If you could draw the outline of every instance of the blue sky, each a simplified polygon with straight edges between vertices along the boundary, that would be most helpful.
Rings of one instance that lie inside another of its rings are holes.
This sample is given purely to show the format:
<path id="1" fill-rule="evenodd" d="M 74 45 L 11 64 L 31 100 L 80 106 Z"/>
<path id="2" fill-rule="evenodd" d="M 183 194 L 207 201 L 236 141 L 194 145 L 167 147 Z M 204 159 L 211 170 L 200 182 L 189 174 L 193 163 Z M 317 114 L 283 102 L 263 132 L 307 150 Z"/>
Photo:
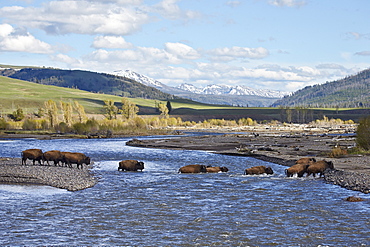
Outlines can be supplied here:
<path id="1" fill-rule="evenodd" d="M 266 89 L 286 91 L 295 91 L 306 86 L 332 81 L 353 74 L 370 67 L 370 1 L 365 0 L 187 0 L 17 0 L 0 1 L 0 64 L 41 66 L 68 69 L 80 69 L 99 72 L 111 73 L 115 71 L 128 69 L 153 78 L 171 86 L 176 86 L 185 83 L 201 86 L 212 84 L 243 85 L 258 89 Z"/>

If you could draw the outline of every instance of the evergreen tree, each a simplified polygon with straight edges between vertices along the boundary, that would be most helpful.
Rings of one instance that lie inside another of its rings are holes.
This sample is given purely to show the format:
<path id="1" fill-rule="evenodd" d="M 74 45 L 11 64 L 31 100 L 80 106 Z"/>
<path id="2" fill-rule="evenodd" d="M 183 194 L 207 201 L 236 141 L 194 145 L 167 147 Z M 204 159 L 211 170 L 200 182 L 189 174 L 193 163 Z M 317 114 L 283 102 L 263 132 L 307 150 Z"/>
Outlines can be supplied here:
<path id="1" fill-rule="evenodd" d="M 370 150 L 370 116 L 369 116 L 365 118 L 361 120 L 360 120 L 359 124 L 357 128 L 356 135 L 356 142 L 358 146 L 359 147 L 367 151 L 368 150 Z"/>
<path id="2" fill-rule="evenodd" d="M 171 105 L 170 101 L 167 101 L 167 106 L 166 104 L 168 111 L 168 113 L 171 113 L 172 109 L 172 105 Z"/>

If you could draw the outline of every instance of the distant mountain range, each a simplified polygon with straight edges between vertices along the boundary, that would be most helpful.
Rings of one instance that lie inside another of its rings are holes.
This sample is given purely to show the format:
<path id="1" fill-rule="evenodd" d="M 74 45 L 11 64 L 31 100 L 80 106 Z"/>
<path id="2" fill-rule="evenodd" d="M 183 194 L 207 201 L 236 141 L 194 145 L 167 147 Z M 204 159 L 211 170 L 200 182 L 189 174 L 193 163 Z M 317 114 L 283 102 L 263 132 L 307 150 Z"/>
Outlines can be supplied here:
<path id="1" fill-rule="evenodd" d="M 217 84 L 208 85 L 202 88 L 189 84 L 184 83 L 177 87 L 170 87 L 156 80 L 130 70 L 122 70 L 113 72 L 114 75 L 122 76 L 136 81 L 148 86 L 154 87 L 164 92 L 178 96 L 191 99 L 199 102 L 213 104 L 222 104 L 240 106 L 269 106 L 279 99 L 290 93 L 277 91 L 260 89 L 253 89 L 249 87 L 243 86 L 215 85 Z"/>
<path id="2" fill-rule="evenodd" d="M 111 74 L 101 73 L 79 70 L 67 70 L 48 68 L 24 68 L 0 66 L 0 76 L 6 76 L 12 78 L 29 81 L 41 84 L 52 85 L 63 87 L 77 88 L 86 91 L 116 95 L 126 97 L 137 97 L 149 99 L 168 100 L 179 98 L 185 98 L 204 103 L 213 104 L 256 107 L 278 106 L 301 107 L 336 108 L 348 108 L 365 107 L 370 108 L 370 68 L 360 72 L 355 75 L 348 76 L 342 79 L 319 85 L 309 86 L 290 94 L 286 92 L 253 89 L 245 86 L 211 85 L 202 88 L 189 84 L 183 84 L 178 87 L 170 87 L 156 80 L 129 70 L 123 71 L 116 71 Z"/>

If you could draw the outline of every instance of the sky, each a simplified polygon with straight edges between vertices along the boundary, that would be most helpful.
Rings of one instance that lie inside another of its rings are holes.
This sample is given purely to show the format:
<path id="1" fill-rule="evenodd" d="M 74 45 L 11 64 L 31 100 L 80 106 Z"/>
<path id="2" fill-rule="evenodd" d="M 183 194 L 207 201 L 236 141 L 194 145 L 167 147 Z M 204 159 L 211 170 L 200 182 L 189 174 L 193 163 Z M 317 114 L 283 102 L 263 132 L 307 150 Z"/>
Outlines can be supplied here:
<path id="1" fill-rule="evenodd" d="M 26 66 L 41 66 L 65 69 L 79 69 L 98 72 L 111 73 L 120 70 L 131 70 L 155 79 L 169 86 L 177 86 L 185 82 L 200 87 L 212 84 L 239 85 L 260 89 L 266 89 L 293 92 L 306 86 L 324 83 L 355 74 L 370 67 L 370 1 L 365 0 L 111 0 L 8 0 L 0 2 L 0 64 Z"/>

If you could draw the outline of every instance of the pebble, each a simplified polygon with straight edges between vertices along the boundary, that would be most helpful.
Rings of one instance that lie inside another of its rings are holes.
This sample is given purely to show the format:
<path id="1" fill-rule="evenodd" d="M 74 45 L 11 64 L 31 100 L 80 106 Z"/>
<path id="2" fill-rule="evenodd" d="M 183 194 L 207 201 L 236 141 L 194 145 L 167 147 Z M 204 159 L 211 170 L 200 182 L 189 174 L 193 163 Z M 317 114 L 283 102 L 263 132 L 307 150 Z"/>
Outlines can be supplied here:
<path id="1" fill-rule="evenodd" d="M 324 178 L 326 182 L 336 185 L 338 185 L 344 188 L 355 191 L 359 191 L 366 194 L 370 192 L 370 175 L 362 173 L 345 171 L 333 169 L 327 169 L 324 173 Z"/>
<path id="2" fill-rule="evenodd" d="M 84 165 L 84 169 L 70 168 L 68 167 L 32 165 L 31 161 L 27 161 L 28 165 L 21 165 L 21 158 L 0 158 L 0 183 L 21 183 L 40 184 L 68 190 L 69 191 L 77 191 L 92 187 L 97 183 L 97 180 L 89 169 Z"/>

